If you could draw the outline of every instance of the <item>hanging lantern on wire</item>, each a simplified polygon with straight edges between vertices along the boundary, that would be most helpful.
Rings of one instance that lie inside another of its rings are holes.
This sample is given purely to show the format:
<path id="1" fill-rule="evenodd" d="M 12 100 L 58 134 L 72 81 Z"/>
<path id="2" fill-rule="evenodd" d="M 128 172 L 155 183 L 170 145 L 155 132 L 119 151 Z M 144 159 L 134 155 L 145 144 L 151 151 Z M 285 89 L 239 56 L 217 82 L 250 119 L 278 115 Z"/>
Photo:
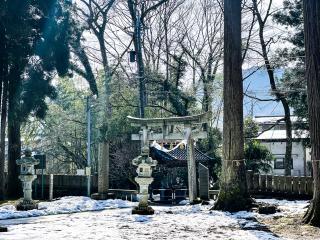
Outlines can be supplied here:
<path id="1" fill-rule="evenodd" d="M 136 51 L 132 49 L 132 50 L 129 51 L 129 61 L 132 63 L 136 61 Z"/>

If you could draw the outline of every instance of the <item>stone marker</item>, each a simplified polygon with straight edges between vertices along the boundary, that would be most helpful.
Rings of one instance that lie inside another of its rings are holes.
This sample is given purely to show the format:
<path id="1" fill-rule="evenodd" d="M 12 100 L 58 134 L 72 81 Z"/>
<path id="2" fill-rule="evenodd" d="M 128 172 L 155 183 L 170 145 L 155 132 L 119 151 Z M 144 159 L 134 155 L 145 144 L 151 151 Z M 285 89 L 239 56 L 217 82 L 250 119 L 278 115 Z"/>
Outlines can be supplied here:
<path id="1" fill-rule="evenodd" d="M 112 198 L 114 198 L 114 194 L 109 192 L 109 159 L 103 156 L 109 155 L 109 145 L 103 142 L 99 144 L 99 150 L 98 177 L 98 193 L 95 193 L 91 195 L 91 199 L 92 198 L 96 200 L 104 200 Z"/>
<path id="2" fill-rule="evenodd" d="M 199 163 L 199 170 L 198 168 L 199 174 L 199 195 L 202 200 L 209 200 L 209 169 L 205 166 L 203 164 Z"/>
<path id="3" fill-rule="evenodd" d="M 17 210 L 22 211 L 30 210 L 39 208 L 37 202 L 32 200 L 32 182 L 38 177 L 33 173 L 35 173 L 34 169 L 34 165 L 40 164 L 39 160 L 32 157 L 32 153 L 30 149 L 26 149 L 24 153 L 24 157 L 20 159 L 16 160 L 16 164 L 21 166 L 19 179 L 22 181 L 23 185 L 23 189 L 24 195 L 23 199 L 18 202 L 17 206 Z"/>

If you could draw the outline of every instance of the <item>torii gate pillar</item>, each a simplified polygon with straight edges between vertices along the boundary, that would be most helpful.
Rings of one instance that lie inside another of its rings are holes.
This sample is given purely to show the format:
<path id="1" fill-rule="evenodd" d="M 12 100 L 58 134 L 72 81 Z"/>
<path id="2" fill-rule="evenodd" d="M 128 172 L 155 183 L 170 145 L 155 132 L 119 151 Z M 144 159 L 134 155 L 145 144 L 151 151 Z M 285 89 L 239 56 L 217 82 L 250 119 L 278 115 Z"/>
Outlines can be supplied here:
<path id="1" fill-rule="evenodd" d="M 195 155 L 194 140 L 192 137 L 191 126 L 186 126 L 187 149 L 187 156 L 188 176 L 188 184 L 189 196 L 189 200 L 191 203 L 195 201 L 197 198 L 197 187 L 196 168 Z"/>

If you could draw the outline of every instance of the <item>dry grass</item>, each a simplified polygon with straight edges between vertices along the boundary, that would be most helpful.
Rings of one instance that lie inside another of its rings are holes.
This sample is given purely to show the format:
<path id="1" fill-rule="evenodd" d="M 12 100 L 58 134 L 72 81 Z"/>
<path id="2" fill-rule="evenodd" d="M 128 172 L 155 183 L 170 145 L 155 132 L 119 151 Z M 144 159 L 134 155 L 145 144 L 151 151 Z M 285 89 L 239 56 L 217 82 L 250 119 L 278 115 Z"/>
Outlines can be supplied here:
<path id="1" fill-rule="evenodd" d="M 316 240 L 320 240 L 320 228 L 319 228 L 304 224 L 301 221 L 303 215 L 291 215 L 293 216 L 279 217 L 267 218 L 259 219 L 259 223 L 260 222 L 266 225 L 270 230 L 272 232 L 277 235 L 286 239 Z"/>

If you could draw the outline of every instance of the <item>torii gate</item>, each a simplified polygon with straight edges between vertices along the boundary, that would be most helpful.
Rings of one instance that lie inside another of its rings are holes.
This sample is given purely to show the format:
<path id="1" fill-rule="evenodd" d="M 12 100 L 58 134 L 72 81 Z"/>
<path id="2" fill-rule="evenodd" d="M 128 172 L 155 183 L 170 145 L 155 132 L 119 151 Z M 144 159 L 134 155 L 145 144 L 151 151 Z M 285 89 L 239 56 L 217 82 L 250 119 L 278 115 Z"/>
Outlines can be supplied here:
<path id="1" fill-rule="evenodd" d="M 140 186 L 140 195 L 145 196 L 140 198 L 139 207 L 142 211 L 147 209 L 148 189 L 149 184 L 153 181 L 151 167 L 155 166 L 156 162 L 149 157 L 149 142 L 155 140 L 187 140 L 187 154 L 189 201 L 192 202 L 196 199 L 197 195 L 196 166 L 194 154 L 194 139 L 202 139 L 207 138 L 207 132 L 196 129 L 192 130 L 194 126 L 202 126 L 203 123 L 207 123 L 211 115 L 211 111 L 197 115 L 181 117 L 157 118 L 137 118 L 129 116 L 127 117 L 131 123 L 132 126 L 139 126 L 142 130 L 137 134 L 132 134 L 132 140 L 141 140 L 141 155 L 133 160 L 134 165 L 138 166 L 137 172 L 139 176 L 135 178 L 138 184 L 143 181 L 142 186 Z M 170 132 L 171 127 L 179 125 L 184 125 L 184 132 Z M 152 128 L 162 128 L 162 133 L 153 133 Z M 148 182 L 146 178 L 149 178 Z M 140 213 L 139 211 L 134 213 Z"/>

